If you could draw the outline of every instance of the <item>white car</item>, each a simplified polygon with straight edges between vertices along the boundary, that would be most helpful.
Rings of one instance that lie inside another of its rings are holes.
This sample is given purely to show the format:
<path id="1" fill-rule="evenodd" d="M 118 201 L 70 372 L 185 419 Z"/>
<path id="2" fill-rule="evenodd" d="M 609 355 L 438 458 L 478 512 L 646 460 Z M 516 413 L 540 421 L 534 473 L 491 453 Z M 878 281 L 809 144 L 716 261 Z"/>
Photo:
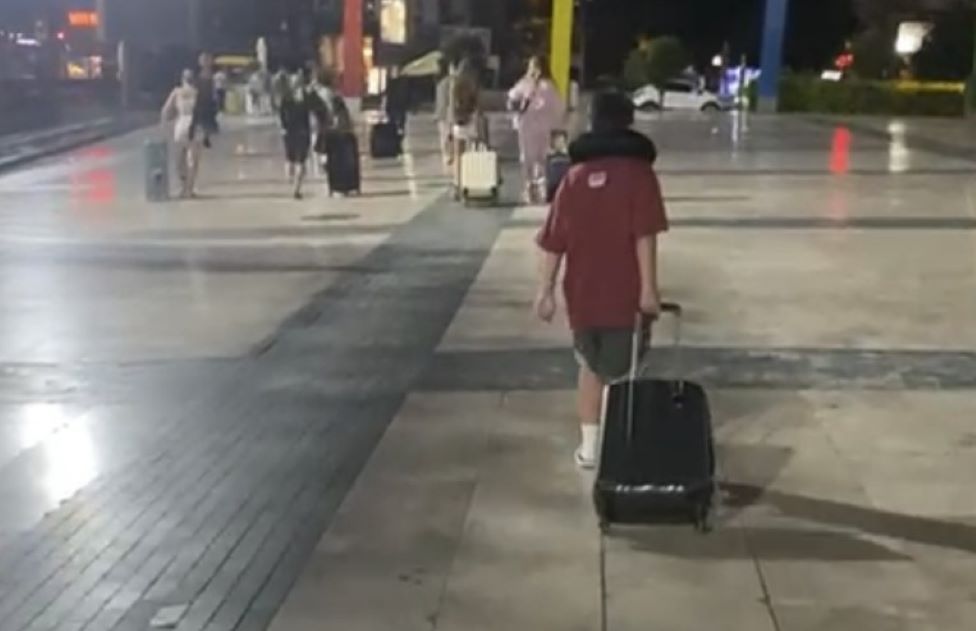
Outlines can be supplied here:
<path id="1" fill-rule="evenodd" d="M 716 112 L 725 110 L 729 107 L 718 94 L 700 88 L 695 82 L 685 80 L 671 80 L 665 86 L 664 110 L 690 110 L 708 112 Z M 641 88 L 634 92 L 633 101 L 636 108 L 641 111 L 658 111 L 662 109 L 660 101 L 660 94 L 656 86 L 650 85 Z"/>

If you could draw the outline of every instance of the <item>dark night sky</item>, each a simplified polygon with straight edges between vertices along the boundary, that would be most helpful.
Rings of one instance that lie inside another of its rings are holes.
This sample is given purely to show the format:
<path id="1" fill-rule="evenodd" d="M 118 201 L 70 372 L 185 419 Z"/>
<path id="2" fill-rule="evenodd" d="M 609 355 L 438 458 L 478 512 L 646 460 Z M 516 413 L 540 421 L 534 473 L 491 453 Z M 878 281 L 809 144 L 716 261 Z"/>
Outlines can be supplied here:
<path id="1" fill-rule="evenodd" d="M 693 51 L 699 64 L 705 64 L 728 40 L 734 55 L 747 54 L 753 62 L 757 59 L 764 0 L 591 0 L 588 17 L 589 31 L 596 34 L 590 41 L 589 57 L 594 70 L 601 74 L 619 70 L 619 64 L 641 33 L 654 35 L 671 34 L 680 36 Z M 821 68 L 830 61 L 856 26 L 850 0 L 792 0 L 786 58 L 791 66 L 802 68 Z M 92 8 L 95 0 L 0 0 L 0 27 L 29 25 L 31 15 L 62 16 L 68 8 Z M 283 0 L 264 0 L 277 3 Z M 477 0 L 488 2 L 501 0 Z"/>
<path id="2" fill-rule="evenodd" d="M 593 0 L 587 15 L 591 36 L 589 55 L 592 73 L 596 75 L 618 71 L 621 61 L 641 34 L 658 35 L 678 35 L 691 48 L 699 65 L 705 65 L 728 42 L 735 57 L 745 53 L 753 64 L 758 62 L 764 0 Z M 795 68 L 822 68 L 831 61 L 857 26 L 850 0 L 792 0 L 785 55 L 787 63 Z"/>

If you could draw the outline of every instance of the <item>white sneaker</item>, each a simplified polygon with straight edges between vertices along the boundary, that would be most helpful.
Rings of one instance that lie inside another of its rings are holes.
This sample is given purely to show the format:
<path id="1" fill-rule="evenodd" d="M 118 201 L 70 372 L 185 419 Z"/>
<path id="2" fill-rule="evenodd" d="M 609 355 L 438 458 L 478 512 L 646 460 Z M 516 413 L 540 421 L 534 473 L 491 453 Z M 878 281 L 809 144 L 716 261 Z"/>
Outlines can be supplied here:
<path id="1" fill-rule="evenodd" d="M 596 466 L 596 458 L 586 458 L 583 453 L 581 447 L 574 452 L 574 458 L 577 466 L 582 469 L 587 470 L 593 470 Z"/>

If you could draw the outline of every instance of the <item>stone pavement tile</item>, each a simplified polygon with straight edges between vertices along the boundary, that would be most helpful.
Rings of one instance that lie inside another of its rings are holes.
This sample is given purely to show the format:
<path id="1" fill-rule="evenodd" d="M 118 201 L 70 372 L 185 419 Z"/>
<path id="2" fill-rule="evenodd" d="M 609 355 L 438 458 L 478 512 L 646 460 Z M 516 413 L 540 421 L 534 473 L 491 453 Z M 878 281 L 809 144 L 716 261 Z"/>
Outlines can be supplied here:
<path id="1" fill-rule="evenodd" d="M 773 604 L 810 604 L 838 606 L 857 605 L 867 602 L 878 604 L 923 603 L 939 602 L 941 596 L 934 582 L 925 576 L 909 557 L 887 547 L 884 540 L 866 537 L 856 532 L 838 532 L 829 537 L 832 531 L 819 526 L 814 529 L 795 527 L 764 529 L 757 527 L 746 529 L 751 548 L 758 556 Z"/>
<path id="2" fill-rule="evenodd" d="M 846 606 L 826 606 L 795 604 L 777 606 L 777 617 L 782 631 L 967 631 L 973 628 L 973 621 L 976 616 L 976 603 L 971 600 L 966 601 L 945 599 L 935 603 L 904 603 L 896 605 L 865 603 Z"/>
<path id="3" fill-rule="evenodd" d="M 662 238 L 661 278 L 664 297 L 686 304 L 685 338 L 692 346 L 812 348 L 880 348 L 940 350 L 976 349 L 976 329 L 967 325 L 976 313 L 976 295 L 965 290 L 975 271 L 971 257 L 964 255 L 972 239 L 968 231 L 817 231 L 758 229 L 739 231 L 730 242 L 727 229 L 676 229 Z M 535 292 L 535 256 L 532 228 L 506 228 L 461 312 L 449 331 L 444 351 L 564 346 L 569 336 L 561 314 L 553 327 L 540 324 L 531 317 L 531 301 Z M 876 266 L 876 260 L 891 260 L 882 271 Z"/>
<path id="4" fill-rule="evenodd" d="M 826 606 L 793 604 L 776 606 L 777 618 L 781 631 L 954 631 L 969 627 L 955 627 L 935 626 L 933 620 L 929 619 L 922 613 L 909 607 L 883 606 L 876 606 L 866 603 L 847 606 Z"/>
<path id="5" fill-rule="evenodd" d="M 501 234 L 470 292 L 442 342 L 441 351 L 473 350 L 511 348 L 570 347 L 571 337 L 563 317 L 564 309 L 560 309 L 557 325 L 541 324 L 532 314 L 532 303 L 536 290 L 535 272 L 538 254 L 534 245 L 535 230 L 524 228 L 507 228 Z M 515 212 L 522 214 L 530 211 L 520 208 Z"/>
<path id="6" fill-rule="evenodd" d="M 693 345 L 931 349 L 955 350 L 976 348 L 976 331 L 965 325 L 976 312 L 976 295 L 963 289 L 975 273 L 972 258 L 962 254 L 972 239 L 970 233 L 911 231 L 906 233 L 859 231 L 836 233 L 765 230 L 743 231 L 731 242 L 726 230 L 673 231 L 662 243 L 662 271 L 663 295 L 688 305 L 688 342 Z M 882 270 L 875 265 L 881 259 L 888 261 Z"/>
<path id="7" fill-rule="evenodd" d="M 484 462 L 462 538 L 447 584 L 437 628 L 449 631 L 508 629 L 594 630 L 600 627 L 600 580 L 598 531 L 588 489 L 588 476 L 581 475 L 571 460 L 578 434 L 572 423 L 572 396 L 564 392 L 541 394 L 510 393 L 489 437 L 490 456 Z"/>
<path id="8" fill-rule="evenodd" d="M 867 393 L 834 395 L 835 404 L 818 412 L 819 420 L 838 450 L 850 464 L 875 507 L 899 514 L 937 519 L 970 519 L 976 517 L 976 498 L 969 481 L 976 476 L 976 432 L 972 426 L 972 394 L 968 391 Z"/>
<path id="9" fill-rule="evenodd" d="M 820 421 L 821 410 L 829 406 L 830 394 L 807 391 L 779 391 L 713 389 L 709 391 L 718 442 L 719 473 L 723 480 L 755 489 L 757 493 L 772 489 L 782 493 L 794 493 L 863 505 L 867 500 L 862 484 L 850 462 L 841 454 Z"/>
<path id="10" fill-rule="evenodd" d="M 490 429 L 500 400 L 497 395 L 410 397 L 388 430 L 309 561 L 306 570 L 270 627 L 275 631 L 297 631 L 336 627 L 364 630 L 429 629 L 437 616 L 442 593 L 475 486 L 486 434 Z"/>
<path id="11" fill-rule="evenodd" d="M 735 528 L 723 528 L 705 537 L 689 527 L 677 526 L 654 528 L 614 528 L 605 541 L 607 629 L 615 631 L 643 631 L 647 629 L 659 629 L 671 631 L 698 631 L 711 628 L 733 631 L 776 631 L 764 600 L 763 588 L 741 532 Z"/>

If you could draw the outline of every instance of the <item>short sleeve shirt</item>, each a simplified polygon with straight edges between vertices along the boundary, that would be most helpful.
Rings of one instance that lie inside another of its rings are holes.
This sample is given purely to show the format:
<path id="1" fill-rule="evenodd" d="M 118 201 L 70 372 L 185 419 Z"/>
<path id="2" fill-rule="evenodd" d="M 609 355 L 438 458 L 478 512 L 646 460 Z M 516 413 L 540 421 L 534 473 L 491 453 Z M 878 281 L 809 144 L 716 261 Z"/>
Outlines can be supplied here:
<path id="1" fill-rule="evenodd" d="M 571 328 L 576 331 L 606 328 L 631 328 L 639 310 L 640 278 L 635 245 L 639 239 L 667 231 L 668 225 L 659 181 L 651 166 L 644 160 L 614 157 L 592 161 L 574 166 L 567 175 L 557 193 L 545 224 L 537 237 L 537 242 L 544 251 L 566 255 L 566 271 L 563 283 Z"/>

